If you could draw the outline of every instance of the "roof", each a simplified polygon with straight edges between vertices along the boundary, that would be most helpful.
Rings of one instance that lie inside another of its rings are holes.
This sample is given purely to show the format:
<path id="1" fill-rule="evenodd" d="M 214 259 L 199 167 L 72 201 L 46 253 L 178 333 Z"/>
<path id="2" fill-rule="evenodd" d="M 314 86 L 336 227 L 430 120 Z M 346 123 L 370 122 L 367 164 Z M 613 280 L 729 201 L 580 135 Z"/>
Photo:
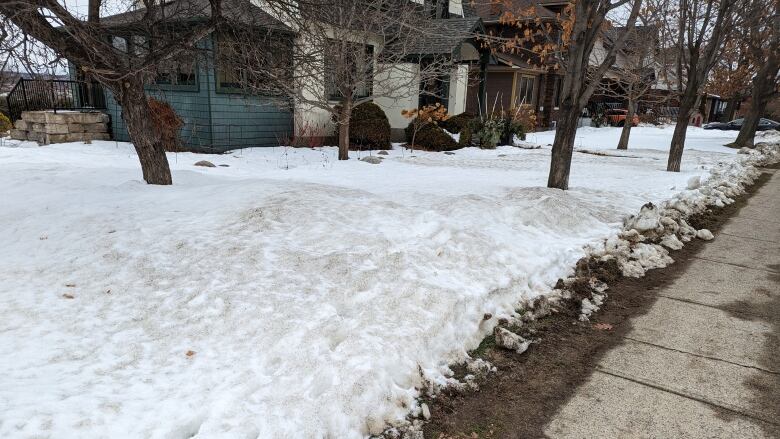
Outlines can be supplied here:
<path id="1" fill-rule="evenodd" d="M 657 29 L 653 26 L 634 26 L 634 35 L 626 40 L 625 45 L 625 50 L 630 52 L 635 50 L 636 48 L 652 44 L 657 40 Z M 604 36 L 607 43 L 613 43 L 622 35 L 626 32 L 627 28 L 625 27 L 612 27 L 604 32 Z"/>
<path id="2" fill-rule="evenodd" d="M 479 17 L 472 16 L 470 17 L 463 17 L 432 20 L 428 29 L 417 31 L 421 33 L 418 38 L 414 38 L 404 41 L 404 52 L 411 55 L 453 54 L 457 50 L 464 41 L 469 40 L 475 36 L 475 33 L 479 33 L 483 32 L 481 21 Z"/>
<path id="3" fill-rule="evenodd" d="M 547 18 L 551 19 L 556 17 L 555 13 L 540 4 L 540 0 L 508 0 L 504 1 L 490 0 L 474 0 L 471 4 L 470 9 L 486 23 L 498 22 L 505 12 L 510 11 L 514 12 L 523 11 L 531 8 L 535 8 L 535 16 L 532 18 Z"/>
<path id="4" fill-rule="evenodd" d="M 525 60 L 521 57 L 517 55 L 506 53 L 495 53 L 494 56 L 496 62 L 510 67 L 514 67 L 520 69 L 540 71 L 545 71 L 545 69 L 538 66 L 534 66 L 530 64 Z"/>
<path id="5" fill-rule="evenodd" d="M 211 9 L 209 0 L 172 0 L 162 3 L 151 11 L 154 16 L 153 20 L 158 23 L 169 22 L 196 21 L 208 19 L 211 15 Z M 227 20 L 254 26 L 276 29 L 290 30 L 285 24 L 274 18 L 249 0 L 222 0 L 222 13 Z M 143 22 L 148 27 L 147 9 L 140 8 L 126 12 L 101 18 L 101 25 L 112 27 L 131 27 L 135 24 Z"/>

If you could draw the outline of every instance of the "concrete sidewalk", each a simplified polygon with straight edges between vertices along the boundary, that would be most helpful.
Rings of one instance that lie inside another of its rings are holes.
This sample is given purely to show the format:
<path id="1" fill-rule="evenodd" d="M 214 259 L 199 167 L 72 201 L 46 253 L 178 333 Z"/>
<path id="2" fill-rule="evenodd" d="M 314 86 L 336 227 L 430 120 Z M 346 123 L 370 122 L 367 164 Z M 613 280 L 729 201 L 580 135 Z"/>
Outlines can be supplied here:
<path id="1" fill-rule="evenodd" d="M 672 284 L 659 290 L 659 299 L 646 314 L 632 320 L 632 328 L 622 343 L 606 354 L 591 377 L 582 385 L 546 427 L 545 435 L 555 438 L 780 438 L 780 171 L 766 170 L 775 174 L 720 231 L 715 240 L 705 245 L 684 273 Z"/>

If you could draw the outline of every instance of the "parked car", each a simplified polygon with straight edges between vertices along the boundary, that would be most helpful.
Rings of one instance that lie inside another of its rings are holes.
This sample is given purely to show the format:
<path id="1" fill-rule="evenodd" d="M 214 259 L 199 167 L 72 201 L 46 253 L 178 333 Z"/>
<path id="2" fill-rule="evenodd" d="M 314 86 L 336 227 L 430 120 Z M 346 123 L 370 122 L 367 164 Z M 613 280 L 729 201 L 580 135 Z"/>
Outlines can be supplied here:
<path id="1" fill-rule="evenodd" d="M 617 126 L 621 127 L 624 126 L 628 111 L 625 109 L 610 109 L 605 112 L 605 116 L 609 125 L 613 126 Z M 632 126 L 637 126 L 639 123 L 639 119 L 638 115 L 634 114 L 632 120 Z"/>
<path id="2" fill-rule="evenodd" d="M 744 118 L 739 118 L 726 123 L 720 122 L 714 122 L 706 124 L 702 127 L 705 129 L 730 130 L 740 130 L 744 122 Z M 762 131 L 774 129 L 775 130 L 780 130 L 780 122 L 775 121 L 764 118 L 761 118 L 758 125 L 757 130 Z"/>

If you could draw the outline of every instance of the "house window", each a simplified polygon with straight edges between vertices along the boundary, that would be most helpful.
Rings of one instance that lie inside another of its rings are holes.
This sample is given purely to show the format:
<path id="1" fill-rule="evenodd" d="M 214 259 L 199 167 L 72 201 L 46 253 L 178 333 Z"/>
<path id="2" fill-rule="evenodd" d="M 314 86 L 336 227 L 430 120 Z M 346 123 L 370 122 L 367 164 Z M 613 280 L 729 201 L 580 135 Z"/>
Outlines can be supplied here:
<path id="1" fill-rule="evenodd" d="M 223 34 L 218 36 L 216 40 L 216 73 L 217 91 L 223 93 L 241 93 L 250 91 L 254 94 L 260 94 L 272 96 L 283 93 L 280 80 L 287 78 L 292 80 L 292 63 L 289 58 L 291 53 L 290 40 L 280 36 L 262 34 L 257 35 L 240 32 L 232 35 Z M 252 40 L 251 45 L 245 43 Z"/>
<path id="2" fill-rule="evenodd" d="M 333 40 L 329 46 L 332 50 L 326 50 L 325 57 L 325 91 L 329 100 L 341 100 L 347 92 L 340 87 L 346 84 L 353 85 L 352 98 L 364 98 L 370 96 L 373 91 L 373 77 L 374 49 L 373 45 L 365 45 L 357 43 L 341 42 Z"/>
<path id="3" fill-rule="evenodd" d="M 561 92 L 562 78 L 557 75 L 554 76 L 553 91 L 553 100 L 552 98 L 553 107 L 556 108 L 560 107 L 561 96 Z"/>
<path id="4" fill-rule="evenodd" d="M 125 37 L 119 36 L 112 36 L 111 39 L 112 46 L 116 49 L 124 53 L 127 53 L 128 49 L 127 39 Z"/>
<path id="5" fill-rule="evenodd" d="M 180 88 L 192 88 L 197 87 L 197 80 L 196 76 L 197 66 L 193 58 L 188 60 L 177 60 L 161 64 L 158 68 L 158 72 L 154 82 L 157 84 Z"/>
<path id="6" fill-rule="evenodd" d="M 450 7 L 449 0 L 433 0 L 432 5 L 431 12 L 432 18 L 436 19 L 440 18 L 442 19 L 446 19 L 450 18 L 450 13 L 449 11 Z"/>
<path id="7" fill-rule="evenodd" d="M 534 89 L 535 78 L 531 76 L 520 76 L 518 79 L 516 99 L 516 105 L 532 105 L 533 101 L 533 97 Z"/>

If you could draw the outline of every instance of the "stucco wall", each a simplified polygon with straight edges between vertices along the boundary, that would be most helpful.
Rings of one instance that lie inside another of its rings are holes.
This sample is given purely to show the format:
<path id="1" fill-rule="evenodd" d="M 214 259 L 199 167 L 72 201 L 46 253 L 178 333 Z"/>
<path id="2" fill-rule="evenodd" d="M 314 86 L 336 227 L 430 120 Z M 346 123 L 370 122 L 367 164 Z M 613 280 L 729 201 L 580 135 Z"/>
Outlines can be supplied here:
<path id="1" fill-rule="evenodd" d="M 398 64 L 390 68 L 384 69 L 385 76 L 378 78 L 377 85 L 377 94 L 381 94 L 385 93 L 393 95 L 394 97 L 389 96 L 377 98 L 374 102 L 381 107 L 385 113 L 393 129 L 404 129 L 409 123 L 409 119 L 402 116 L 401 111 L 405 109 L 412 109 L 417 108 L 419 97 L 419 65 L 411 63 Z M 382 88 L 388 91 L 381 91 Z"/>

